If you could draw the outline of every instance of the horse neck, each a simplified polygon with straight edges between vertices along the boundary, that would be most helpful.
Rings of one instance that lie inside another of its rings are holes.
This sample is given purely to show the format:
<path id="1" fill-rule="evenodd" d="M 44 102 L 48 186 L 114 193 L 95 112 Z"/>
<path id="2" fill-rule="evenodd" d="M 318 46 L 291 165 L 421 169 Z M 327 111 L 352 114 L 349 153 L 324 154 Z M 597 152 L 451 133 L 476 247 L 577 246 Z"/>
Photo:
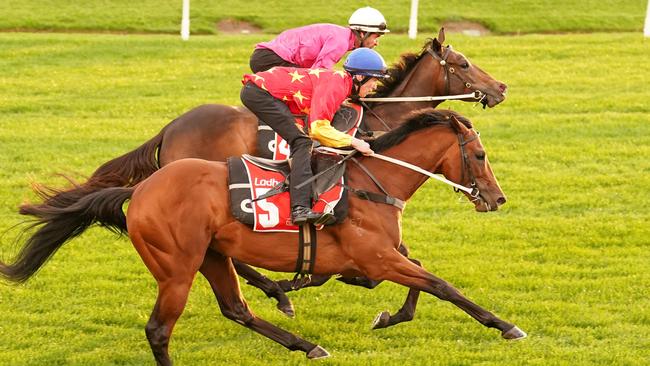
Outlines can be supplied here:
<path id="1" fill-rule="evenodd" d="M 439 172 L 451 148 L 457 145 L 457 136 L 446 126 L 435 126 L 410 134 L 403 142 L 384 151 L 380 154 L 412 164 L 431 172 Z M 409 169 L 385 161 L 370 157 L 365 157 L 362 162 L 377 179 L 390 195 L 406 202 L 429 177 Z M 363 177 L 364 182 L 368 180 L 365 173 L 359 172 Z M 358 188 L 352 181 L 351 186 Z M 374 183 L 366 182 L 372 185 L 374 188 Z M 436 143 L 431 144 L 432 140 Z"/>
<path id="2" fill-rule="evenodd" d="M 429 55 L 425 53 L 417 63 L 398 85 L 387 97 L 431 96 L 441 96 L 447 94 L 444 76 L 444 70 L 438 62 L 434 62 L 433 58 Z M 377 103 L 371 107 L 374 112 L 381 117 L 384 121 L 391 129 L 399 126 L 402 122 L 405 115 L 412 111 L 430 107 L 435 108 L 443 101 L 434 101 L 432 102 L 397 102 Z M 367 125 L 374 130 L 384 130 L 383 126 L 372 113 L 368 113 Z"/>

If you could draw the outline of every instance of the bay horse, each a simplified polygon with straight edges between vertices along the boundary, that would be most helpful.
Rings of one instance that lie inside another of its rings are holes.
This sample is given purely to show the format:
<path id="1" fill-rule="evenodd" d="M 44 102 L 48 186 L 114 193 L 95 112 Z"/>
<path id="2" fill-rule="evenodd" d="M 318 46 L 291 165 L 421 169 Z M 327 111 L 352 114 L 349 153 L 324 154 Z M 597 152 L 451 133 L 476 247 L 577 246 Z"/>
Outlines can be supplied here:
<path id="1" fill-rule="evenodd" d="M 227 157 L 245 154 L 256 155 L 257 143 L 257 117 L 245 108 L 213 104 L 207 104 L 192 109 L 165 126 L 160 133 L 136 149 L 100 166 L 86 182 L 66 190 L 43 188 L 38 192 L 45 201 L 44 206 L 68 207 L 83 197 L 102 188 L 126 186 L 133 186 L 145 179 L 162 166 L 183 158 L 198 158 L 216 161 L 225 161 Z M 450 46 L 443 46 L 445 39 L 444 28 L 440 30 L 437 38 L 427 40 L 419 54 L 407 53 L 402 55 L 400 61 L 388 70 L 389 76 L 375 92 L 373 97 L 415 96 L 465 94 L 477 90 L 484 94 L 483 104 L 493 108 L 505 99 L 506 85 L 496 80 L 472 63 L 462 54 L 453 50 Z M 399 126 L 408 112 L 425 107 L 436 107 L 441 101 L 428 102 L 386 103 L 377 102 L 368 103 L 369 108 L 364 115 L 364 129 L 371 131 L 386 131 Z M 275 283 L 248 266 L 235 262 L 237 271 L 253 285 L 263 290 L 267 296 L 277 299 L 277 308 L 291 317 L 294 313 L 293 306 L 284 293 L 295 289 L 295 283 L 285 280 Z M 374 328 L 381 328 L 412 319 L 417 301 L 417 293 L 412 291 L 403 307 L 395 314 L 383 313 L 374 322 Z M 340 278 L 343 282 L 374 288 L 379 282 L 358 278 L 349 279 Z M 302 286 L 316 286 L 324 283 L 330 278 L 313 276 L 312 281 Z M 42 204 L 25 204 L 20 212 L 26 214 L 34 212 L 31 208 Z M 400 249 L 405 256 L 409 253 L 403 245 Z"/>
<path id="2" fill-rule="evenodd" d="M 30 213 L 39 218 L 36 225 L 41 227 L 28 240 L 13 264 L 0 263 L 0 274 L 9 280 L 24 281 L 34 274 L 65 242 L 81 233 L 95 222 L 123 233 L 127 231 L 132 243 L 158 284 L 158 296 L 145 330 L 153 355 L 159 365 L 171 365 L 168 347 L 173 328 L 184 308 L 196 273 L 200 272 L 209 282 L 224 316 L 275 341 L 290 350 L 301 350 L 310 358 L 321 358 L 329 355 L 325 349 L 261 319 L 250 310 L 241 293 L 232 257 L 254 266 L 282 272 L 293 272 L 298 252 L 295 233 L 258 233 L 235 219 L 230 212 L 226 163 L 189 158 L 176 161 L 160 169 L 135 187 L 111 187 L 88 195 L 69 207 L 33 206 Z M 374 280 L 388 280 L 451 302 L 485 326 L 499 330 L 504 339 L 524 339 L 526 333 L 469 300 L 450 284 L 430 273 L 398 252 L 401 241 L 401 208 L 360 199 L 353 195 L 349 201 L 349 216 L 340 224 L 324 228 L 319 234 L 319 247 L 313 272 L 326 275 L 365 276 Z M 476 194 L 464 193 L 478 212 L 494 211 L 507 201 L 493 173 L 478 134 L 467 119 L 454 112 L 430 109 L 413 116 L 403 125 L 372 142 L 371 147 L 377 153 L 415 165 L 429 172 L 442 174 L 451 181 L 476 188 Z M 358 158 L 364 168 L 353 164 L 347 167 L 347 184 L 351 187 L 380 193 L 370 175 L 374 175 L 392 197 L 407 201 L 428 178 L 420 173 L 369 156 Z M 130 199 L 126 217 L 121 206 Z"/>

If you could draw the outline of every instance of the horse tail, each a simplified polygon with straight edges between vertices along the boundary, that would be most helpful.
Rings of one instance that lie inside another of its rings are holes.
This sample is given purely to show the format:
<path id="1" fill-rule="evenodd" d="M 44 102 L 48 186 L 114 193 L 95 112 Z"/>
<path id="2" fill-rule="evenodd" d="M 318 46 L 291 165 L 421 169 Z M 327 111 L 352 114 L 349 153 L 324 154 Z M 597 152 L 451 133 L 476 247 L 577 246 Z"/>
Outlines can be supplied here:
<path id="1" fill-rule="evenodd" d="M 29 238 L 15 259 L 13 264 L 7 264 L 0 261 L 0 276 L 11 281 L 21 283 L 26 281 L 40 269 L 64 243 L 84 232 L 87 228 L 96 223 L 120 234 L 124 234 L 127 230 L 125 214 L 122 209 L 123 203 L 133 195 L 134 187 L 114 187 L 101 190 L 87 195 L 68 207 L 62 208 L 45 204 L 38 206 L 22 207 L 26 214 L 36 217 L 22 233 L 38 226 L 37 231 Z"/>
<path id="2" fill-rule="evenodd" d="M 38 208 L 63 208 L 72 205 L 80 199 L 101 189 L 112 187 L 131 187 L 142 181 L 159 169 L 156 151 L 162 143 L 165 131 L 173 122 L 163 128 L 157 135 L 134 150 L 107 162 L 100 166 L 85 183 L 77 184 L 68 178 L 73 187 L 66 190 L 35 185 L 34 189 L 44 202 L 40 204 L 24 204 L 20 207 L 19 214 L 29 215 L 33 212 L 39 212 Z"/>

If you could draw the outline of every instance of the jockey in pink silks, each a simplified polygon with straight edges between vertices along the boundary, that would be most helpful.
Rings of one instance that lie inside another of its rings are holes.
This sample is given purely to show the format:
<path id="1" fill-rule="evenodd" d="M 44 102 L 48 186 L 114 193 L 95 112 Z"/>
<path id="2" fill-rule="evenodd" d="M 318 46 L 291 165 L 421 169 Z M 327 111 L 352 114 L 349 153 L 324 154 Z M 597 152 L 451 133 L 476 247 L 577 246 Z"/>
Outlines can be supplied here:
<path id="1" fill-rule="evenodd" d="M 349 27 L 344 27 L 333 24 L 315 24 L 284 31 L 271 41 L 257 44 L 250 60 L 250 67 L 253 72 L 262 72 L 276 66 L 331 69 L 347 52 L 361 47 L 372 48 L 378 45 L 378 38 L 382 35 L 389 32 L 384 16 L 376 9 L 369 7 L 365 7 L 356 10 L 349 19 Z"/>

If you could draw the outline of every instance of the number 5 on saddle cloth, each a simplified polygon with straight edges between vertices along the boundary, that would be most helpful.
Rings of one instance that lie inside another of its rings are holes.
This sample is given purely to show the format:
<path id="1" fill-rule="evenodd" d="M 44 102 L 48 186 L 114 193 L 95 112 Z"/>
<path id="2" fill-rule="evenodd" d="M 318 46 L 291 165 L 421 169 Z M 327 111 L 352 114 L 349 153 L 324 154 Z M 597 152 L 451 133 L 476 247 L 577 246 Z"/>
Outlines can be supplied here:
<path id="1" fill-rule="evenodd" d="M 229 175 L 228 179 L 230 198 L 230 206 L 233 216 L 243 223 L 252 226 L 254 231 L 263 232 L 298 232 L 298 226 L 293 225 L 290 218 L 290 197 L 288 189 L 289 165 L 287 160 L 272 160 L 246 155 L 240 157 L 230 157 L 227 161 Z M 344 187 L 345 179 L 345 164 L 336 164 L 344 157 L 334 154 L 318 153 L 313 155 L 312 162 L 312 168 L 315 173 L 328 170 L 312 182 L 312 197 L 316 197 L 312 210 L 316 212 L 333 212 L 339 223 L 347 216 L 347 193 Z"/>

